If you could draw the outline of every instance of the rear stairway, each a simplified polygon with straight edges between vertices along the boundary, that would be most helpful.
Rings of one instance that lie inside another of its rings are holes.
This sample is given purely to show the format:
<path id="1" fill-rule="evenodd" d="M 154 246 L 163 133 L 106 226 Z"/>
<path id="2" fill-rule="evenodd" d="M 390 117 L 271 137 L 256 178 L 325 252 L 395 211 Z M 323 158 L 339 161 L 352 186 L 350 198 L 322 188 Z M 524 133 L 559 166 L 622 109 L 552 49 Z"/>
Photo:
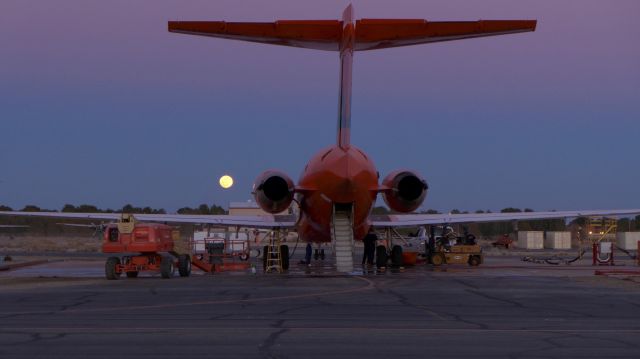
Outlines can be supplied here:
<path id="1" fill-rule="evenodd" d="M 351 205 L 340 205 L 338 204 L 334 206 L 331 232 L 332 230 L 332 240 L 336 262 L 337 272 L 351 272 L 354 270 L 353 265 L 353 229 L 352 220 L 353 214 Z"/>

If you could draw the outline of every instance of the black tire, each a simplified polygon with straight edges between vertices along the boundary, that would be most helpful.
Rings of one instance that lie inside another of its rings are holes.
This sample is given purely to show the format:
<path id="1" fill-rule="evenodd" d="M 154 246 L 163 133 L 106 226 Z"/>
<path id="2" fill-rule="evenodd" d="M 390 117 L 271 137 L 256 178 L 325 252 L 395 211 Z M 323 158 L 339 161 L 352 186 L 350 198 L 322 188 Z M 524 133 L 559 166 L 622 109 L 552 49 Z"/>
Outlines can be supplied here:
<path id="1" fill-rule="evenodd" d="M 163 256 L 161 260 L 160 267 L 161 274 L 162 278 L 167 279 L 171 278 L 173 276 L 174 272 L 174 263 L 173 258 L 167 256 Z"/>
<path id="2" fill-rule="evenodd" d="M 137 271 L 129 271 L 131 272 L 126 272 L 126 276 L 129 278 L 134 278 L 138 277 L 139 272 Z"/>
<path id="3" fill-rule="evenodd" d="M 121 273 L 117 272 L 116 266 L 120 263 L 120 259 L 117 257 L 109 257 L 106 262 L 105 267 L 105 271 L 106 279 L 111 280 L 115 280 L 119 278 L 120 274 Z"/>
<path id="4" fill-rule="evenodd" d="M 280 250 L 282 269 L 284 270 L 288 270 L 289 268 L 289 247 L 286 245 L 282 245 L 280 246 Z"/>
<path id="5" fill-rule="evenodd" d="M 325 250 L 323 249 L 321 249 L 319 257 L 320 257 L 320 260 L 324 260 L 325 258 Z"/>
<path id="6" fill-rule="evenodd" d="M 190 256 L 186 254 L 180 254 L 178 258 L 178 265 L 179 275 L 182 277 L 186 277 L 190 276 L 192 268 L 192 265 Z"/>
<path id="7" fill-rule="evenodd" d="M 388 259 L 386 248 L 386 247 L 381 245 L 376 247 L 376 266 L 379 268 L 386 267 Z"/>
<path id="8" fill-rule="evenodd" d="M 244 252 L 240 254 L 239 257 L 240 260 L 245 261 L 249 260 L 250 256 L 251 255 L 247 252 Z"/>
<path id="9" fill-rule="evenodd" d="M 392 248 L 391 255 L 392 266 L 395 267 L 401 267 L 403 264 L 403 251 L 402 247 L 398 245 L 394 245 Z"/>
<path id="10" fill-rule="evenodd" d="M 269 246 L 266 246 L 266 244 L 263 248 L 263 271 L 266 272 L 268 260 L 269 254 L 270 256 L 269 250 Z"/>
<path id="11" fill-rule="evenodd" d="M 434 253 L 431 257 L 431 263 L 435 266 L 439 266 L 445 263 L 445 258 L 443 254 L 441 253 Z"/>
<path id="12" fill-rule="evenodd" d="M 476 255 L 473 255 L 469 257 L 468 264 L 471 266 L 479 266 L 481 262 L 481 258 L 480 257 Z"/>

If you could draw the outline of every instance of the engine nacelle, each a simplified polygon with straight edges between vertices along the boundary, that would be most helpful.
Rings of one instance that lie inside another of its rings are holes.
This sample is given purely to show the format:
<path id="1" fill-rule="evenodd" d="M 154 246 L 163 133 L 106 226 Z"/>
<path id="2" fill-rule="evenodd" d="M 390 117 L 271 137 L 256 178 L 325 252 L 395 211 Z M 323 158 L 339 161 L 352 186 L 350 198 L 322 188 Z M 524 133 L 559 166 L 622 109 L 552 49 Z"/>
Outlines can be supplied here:
<path id="1" fill-rule="evenodd" d="M 422 204 L 427 194 L 428 186 L 425 180 L 419 175 L 414 172 L 407 170 L 399 170 L 391 173 L 384 178 L 382 185 L 388 189 L 383 192 L 383 198 L 388 207 L 396 211 L 405 213 L 414 211 Z"/>
<path id="2" fill-rule="evenodd" d="M 253 187 L 253 194 L 258 205 L 265 211 L 273 214 L 281 212 L 287 209 L 293 200 L 294 192 L 294 185 L 292 180 L 285 174 L 279 171 L 269 170 L 262 173 L 255 181 Z"/>

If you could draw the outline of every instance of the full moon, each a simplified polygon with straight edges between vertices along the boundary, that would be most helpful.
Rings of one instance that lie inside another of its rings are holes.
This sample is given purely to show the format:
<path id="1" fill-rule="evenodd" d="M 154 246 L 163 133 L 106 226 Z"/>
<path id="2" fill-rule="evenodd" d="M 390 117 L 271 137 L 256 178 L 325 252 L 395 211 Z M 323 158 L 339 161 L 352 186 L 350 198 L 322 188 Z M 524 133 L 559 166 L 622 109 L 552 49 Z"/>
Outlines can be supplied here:
<path id="1" fill-rule="evenodd" d="M 226 189 L 230 188 L 233 184 L 233 179 L 231 176 L 227 175 L 223 175 L 219 180 L 219 183 L 222 188 Z"/>

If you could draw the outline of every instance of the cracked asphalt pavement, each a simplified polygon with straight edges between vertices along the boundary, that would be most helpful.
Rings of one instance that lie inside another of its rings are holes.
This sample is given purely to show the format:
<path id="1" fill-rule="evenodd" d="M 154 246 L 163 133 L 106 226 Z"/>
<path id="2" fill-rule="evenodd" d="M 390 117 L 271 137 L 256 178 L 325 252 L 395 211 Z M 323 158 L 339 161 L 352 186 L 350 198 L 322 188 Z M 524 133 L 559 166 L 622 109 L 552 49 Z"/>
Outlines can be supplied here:
<path id="1" fill-rule="evenodd" d="M 593 270 L 565 272 L 524 268 L 436 271 L 421 267 L 401 273 L 354 275 L 308 275 L 304 273 L 257 275 L 203 275 L 165 280 L 154 277 L 108 281 L 101 278 L 77 277 L 0 277 L 0 358 L 76 358 L 186 356 L 214 358 L 335 358 L 426 357 L 557 358 L 581 357 L 640 358 L 640 285 L 633 281 L 593 276 Z"/>

